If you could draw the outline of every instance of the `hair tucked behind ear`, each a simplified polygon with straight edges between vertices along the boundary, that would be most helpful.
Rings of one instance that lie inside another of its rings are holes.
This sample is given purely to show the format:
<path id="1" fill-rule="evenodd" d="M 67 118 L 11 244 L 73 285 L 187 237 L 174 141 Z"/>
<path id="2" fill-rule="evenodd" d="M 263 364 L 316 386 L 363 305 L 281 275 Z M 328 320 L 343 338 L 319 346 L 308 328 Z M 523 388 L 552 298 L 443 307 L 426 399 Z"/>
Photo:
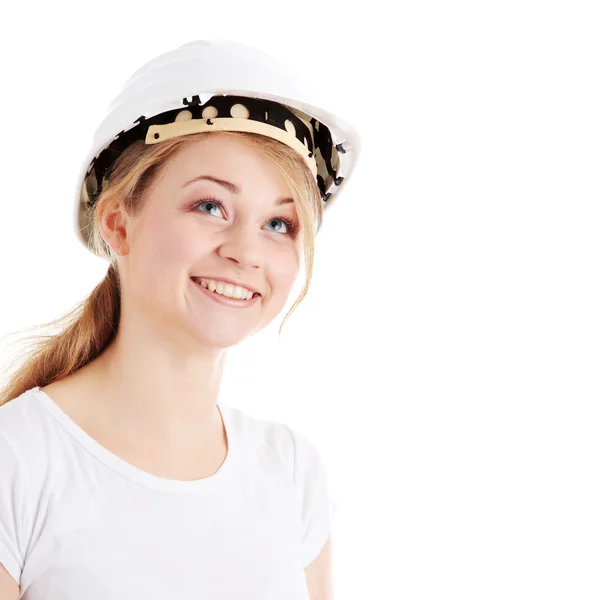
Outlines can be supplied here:
<path id="1" fill-rule="evenodd" d="M 90 244 L 95 253 L 109 260 L 110 264 L 105 277 L 84 300 L 65 316 L 35 328 L 53 328 L 59 331 L 49 335 L 33 335 L 26 338 L 29 348 L 13 361 L 0 391 L 0 405 L 16 398 L 26 391 L 37 386 L 43 387 L 76 371 L 100 355 L 116 335 L 120 318 L 121 295 L 118 269 L 111 250 L 103 239 L 97 224 L 103 208 L 108 201 L 117 199 L 124 209 L 134 216 L 142 209 L 144 193 L 160 174 L 169 161 L 181 148 L 205 135 L 221 135 L 241 138 L 269 159 L 286 179 L 297 210 L 302 237 L 306 270 L 305 286 L 283 321 L 279 331 L 306 295 L 312 276 L 314 253 L 314 240 L 322 221 L 322 205 L 318 188 L 312 175 L 302 159 L 289 147 L 276 140 L 255 134 L 242 132 L 196 133 L 153 145 L 145 145 L 143 141 L 135 142 L 121 154 L 111 170 L 109 181 L 93 208 L 91 239 Z"/>

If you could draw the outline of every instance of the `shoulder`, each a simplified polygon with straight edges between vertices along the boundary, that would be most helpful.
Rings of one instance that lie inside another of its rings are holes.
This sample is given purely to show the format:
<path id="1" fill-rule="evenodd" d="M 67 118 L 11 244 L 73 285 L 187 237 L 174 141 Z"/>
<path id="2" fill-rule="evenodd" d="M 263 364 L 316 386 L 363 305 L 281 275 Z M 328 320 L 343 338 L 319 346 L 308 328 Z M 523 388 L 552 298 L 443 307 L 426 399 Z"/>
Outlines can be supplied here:
<path id="1" fill-rule="evenodd" d="M 13 503 L 13 510 L 28 505 L 32 502 L 31 494 L 34 482 L 39 479 L 38 475 L 43 473 L 46 454 L 40 434 L 39 424 L 43 419 L 42 411 L 33 393 L 29 390 L 20 396 L 0 406 L 0 488 L 6 495 L 0 494 L 4 512 L 9 502 Z M 20 499 L 17 504 L 12 501 L 16 498 Z"/>
<path id="2" fill-rule="evenodd" d="M 48 455 L 46 446 L 53 426 L 52 420 L 40 402 L 33 387 L 19 396 L 0 406 L 0 444 L 2 448 L 0 455 L 3 466 L 7 467 L 9 462 L 15 466 L 22 466 L 30 477 L 36 471 L 44 471 L 46 467 L 46 460 Z"/>
<path id="3" fill-rule="evenodd" d="M 268 456 L 282 464 L 292 475 L 295 479 L 302 478 L 303 473 L 321 469 L 322 463 L 321 456 L 315 445 L 307 436 L 288 424 L 275 420 L 252 415 L 239 408 L 226 405 L 225 408 L 235 429 L 236 436 L 247 449 L 250 445 L 261 455 Z"/>
<path id="4" fill-rule="evenodd" d="M 0 432 L 5 438 L 14 440 L 22 438 L 32 434 L 39 426 L 43 425 L 45 418 L 43 407 L 40 404 L 35 392 L 36 388 L 32 388 L 24 392 L 19 396 L 0 406 Z"/>
<path id="5" fill-rule="evenodd" d="M 246 442 L 262 444 L 286 453 L 293 454 L 296 450 L 304 451 L 310 448 L 314 449 L 312 442 L 303 434 L 293 427 L 283 422 L 250 414 L 244 410 L 234 406 L 220 404 L 221 408 L 226 411 L 237 435 L 243 438 Z"/>

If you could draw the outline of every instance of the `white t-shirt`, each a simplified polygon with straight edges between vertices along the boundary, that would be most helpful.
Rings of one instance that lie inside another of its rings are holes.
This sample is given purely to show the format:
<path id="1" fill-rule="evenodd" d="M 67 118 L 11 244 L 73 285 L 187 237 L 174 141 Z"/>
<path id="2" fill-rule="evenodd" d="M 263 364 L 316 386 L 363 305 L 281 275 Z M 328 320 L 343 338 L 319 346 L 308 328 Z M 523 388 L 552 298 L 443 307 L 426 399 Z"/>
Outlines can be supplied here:
<path id="1" fill-rule="evenodd" d="M 219 470 L 212 476 L 193 481 L 178 481 L 157 477 L 137 468 L 105 449 L 70 419 L 48 395 L 36 386 L 0 407 L 0 562 L 21 587 L 21 597 L 30 600 L 163 600 L 167 599 L 188 600 L 309 600 L 303 569 L 317 557 L 330 533 L 330 504 L 323 461 L 311 442 L 282 423 L 256 418 L 234 407 L 218 403 L 228 436 L 228 455 Z"/>

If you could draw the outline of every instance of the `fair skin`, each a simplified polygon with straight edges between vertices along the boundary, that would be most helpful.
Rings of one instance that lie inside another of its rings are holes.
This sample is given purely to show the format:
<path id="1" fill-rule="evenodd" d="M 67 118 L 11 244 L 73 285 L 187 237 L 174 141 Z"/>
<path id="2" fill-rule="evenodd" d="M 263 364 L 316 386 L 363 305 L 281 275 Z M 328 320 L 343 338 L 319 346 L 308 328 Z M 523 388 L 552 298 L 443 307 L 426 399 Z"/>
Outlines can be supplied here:
<path id="1" fill-rule="evenodd" d="M 299 272 L 302 248 L 300 235 L 288 235 L 282 218 L 294 222 L 296 215 L 293 202 L 279 202 L 291 197 L 284 179 L 264 157 L 243 142 L 211 134 L 183 148 L 169 163 L 162 175 L 146 193 L 143 211 L 132 219 L 117 203 L 105 206 L 98 223 L 103 237 L 115 254 L 122 283 L 121 319 L 116 339 L 101 355 L 70 376 L 42 388 L 71 418 L 105 447 L 136 466 L 160 477 L 189 480 L 210 476 L 219 469 L 227 453 L 227 441 L 217 404 L 227 349 L 260 331 L 281 312 Z M 262 296 L 250 307 L 236 308 L 215 302 L 189 278 L 194 276 L 230 279 L 255 288 Z M 331 600 L 331 543 L 329 539 L 319 556 L 304 570 L 311 600 Z M 0 564 L 0 600 L 19 598 L 18 587 Z M 235 185 L 236 189 L 208 180 L 189 181 L 205 174 Z M 224 210 L 213 203 L 193 206 L 213 196 L 224 204 Z"/>

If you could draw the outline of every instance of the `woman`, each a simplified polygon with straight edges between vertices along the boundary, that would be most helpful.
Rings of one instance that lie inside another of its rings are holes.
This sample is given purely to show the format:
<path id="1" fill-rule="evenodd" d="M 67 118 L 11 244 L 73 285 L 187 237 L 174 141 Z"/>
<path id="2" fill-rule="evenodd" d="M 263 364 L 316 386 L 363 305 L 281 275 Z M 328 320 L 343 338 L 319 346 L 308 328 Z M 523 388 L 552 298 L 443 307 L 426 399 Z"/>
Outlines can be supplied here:
<path id="1" fill-rule="evenodd" d="M 325 470 L 317 450 L 305 437 L 283 424 L 253 417 L 218 400 L 226 350 L 264 328 L 279 314 L 298 275 L 302 258 L 306 259 L 306 284 L 292 311 L 305 296 L 311 277 L 314 238 L 320 227 L 324 209 L 347 182 L 357 154 L 358 140 L 353 128 L 311 102 L 291 71 L 254 49 L 234 43 L 192 42 L 157 58 L 138 70 L 129 80 L 99 128 L 77 184 L 74 230 L 85 247 L 110 262 L 106 277 L 77 309 L 61 321 L 61 333 L 41 340 L 9 380 L 0 397 L 0 600 L 23 598 L 34 600 L 151 598 L 321 599 L 332 598 L 330 519 Z"/>

